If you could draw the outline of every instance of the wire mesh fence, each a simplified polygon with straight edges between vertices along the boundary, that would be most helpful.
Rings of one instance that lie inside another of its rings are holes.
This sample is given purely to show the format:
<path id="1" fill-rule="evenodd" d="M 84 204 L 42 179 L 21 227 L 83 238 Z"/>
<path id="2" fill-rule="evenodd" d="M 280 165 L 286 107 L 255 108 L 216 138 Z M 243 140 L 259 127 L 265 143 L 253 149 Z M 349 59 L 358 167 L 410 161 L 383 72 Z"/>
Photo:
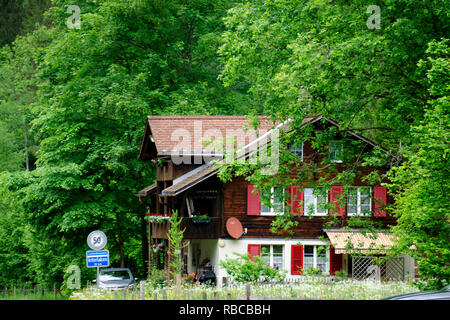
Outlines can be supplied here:
<path id="1" fill-rule="evenodd" d="M 404 265 L 405 263 L 404 258 L 400 257 L 385 260 L 379 257 L 373 256 L 358 256 L 356 257 L 351 257 L 352 261 L 352 277 L 355 279 L 367 279 L 380 280 L 403 281 L 405 280 L 405 276 Z"/>

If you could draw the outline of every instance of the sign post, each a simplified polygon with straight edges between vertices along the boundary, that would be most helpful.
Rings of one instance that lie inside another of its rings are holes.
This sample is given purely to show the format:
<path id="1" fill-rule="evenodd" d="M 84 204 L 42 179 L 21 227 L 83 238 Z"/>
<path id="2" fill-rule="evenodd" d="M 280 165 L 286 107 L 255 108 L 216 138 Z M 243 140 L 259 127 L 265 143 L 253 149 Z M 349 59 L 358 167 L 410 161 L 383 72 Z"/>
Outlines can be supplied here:
<path id="1" fill-rule="evenodd" d="M 104 232 L 97 230 L 95 230 L 88 235 L 87 240 L 87 244 L 92 250 L 86 251 L 86 259 L 87 267 L 97 267 L 97 280 L 99 275 L 99 267 L 108 267 L 110 263 L 109 260 L 109 250 L 101 250 L 106 246 L 107 242 L 107 238 Z"/>

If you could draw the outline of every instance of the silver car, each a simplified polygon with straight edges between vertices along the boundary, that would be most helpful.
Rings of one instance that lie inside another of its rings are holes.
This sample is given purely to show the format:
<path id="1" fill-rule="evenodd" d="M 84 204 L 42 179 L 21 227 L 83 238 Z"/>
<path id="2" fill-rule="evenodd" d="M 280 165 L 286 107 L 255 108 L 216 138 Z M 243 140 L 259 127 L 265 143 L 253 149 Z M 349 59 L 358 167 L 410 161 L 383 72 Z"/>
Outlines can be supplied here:
<path id="1" fill-rule="evenodd" d="M 98 287 L 111 290 L 117 290 L 129 287 L 129 289 L 133 287 L 137 279 L 132 277 L 133 276 L 129 268 L 109 268 L 107 269 L 100 269 L 97 279 L 93 281 L 97 284 Z"/>
<path id="2" fill-rule="evenodd" d="M 394 296 L 384 299 L 387 300 L 450 300 L 450 285 L 445 286 L 445 287 L 438 291 L 426 291 L 401 295 Z"/>

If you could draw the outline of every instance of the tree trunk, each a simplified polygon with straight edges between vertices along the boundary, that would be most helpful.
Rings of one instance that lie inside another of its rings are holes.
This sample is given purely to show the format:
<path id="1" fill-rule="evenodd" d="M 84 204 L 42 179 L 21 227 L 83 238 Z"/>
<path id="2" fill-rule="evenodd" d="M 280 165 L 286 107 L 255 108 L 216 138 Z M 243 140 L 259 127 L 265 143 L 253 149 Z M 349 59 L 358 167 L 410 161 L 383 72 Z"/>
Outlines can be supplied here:
<path id="1" fill-rule="evenodd" d="M 26 166 L 26 171 L 30 171 L 29 159 L 28 150 L 28 132 L 26 123 L 25 118 L 25 114 L 23 111 L 22 118 L 23 123 L 24 141 L 25 160 Z"/>

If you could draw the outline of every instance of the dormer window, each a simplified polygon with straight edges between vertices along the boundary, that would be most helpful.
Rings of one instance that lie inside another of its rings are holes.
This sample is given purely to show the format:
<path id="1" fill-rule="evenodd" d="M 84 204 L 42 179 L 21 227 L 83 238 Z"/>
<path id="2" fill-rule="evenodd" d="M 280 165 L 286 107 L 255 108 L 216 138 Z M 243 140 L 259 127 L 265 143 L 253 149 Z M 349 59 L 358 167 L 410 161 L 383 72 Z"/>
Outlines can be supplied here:
<path id="1" fill-rule="evenodd" d="M 289 151 L 299 157 L 300 161 L 303 161 L 303 143 L 301 142 L 293 142 L 289 147 Z"/>
<path id="2" fill-rule="evenodd" d="M 331 141 L 329 145 L 329 156 L 330 162 L 341 163 L 343 162 L 343 150 L 344 148 L 343 141 Z"/>

